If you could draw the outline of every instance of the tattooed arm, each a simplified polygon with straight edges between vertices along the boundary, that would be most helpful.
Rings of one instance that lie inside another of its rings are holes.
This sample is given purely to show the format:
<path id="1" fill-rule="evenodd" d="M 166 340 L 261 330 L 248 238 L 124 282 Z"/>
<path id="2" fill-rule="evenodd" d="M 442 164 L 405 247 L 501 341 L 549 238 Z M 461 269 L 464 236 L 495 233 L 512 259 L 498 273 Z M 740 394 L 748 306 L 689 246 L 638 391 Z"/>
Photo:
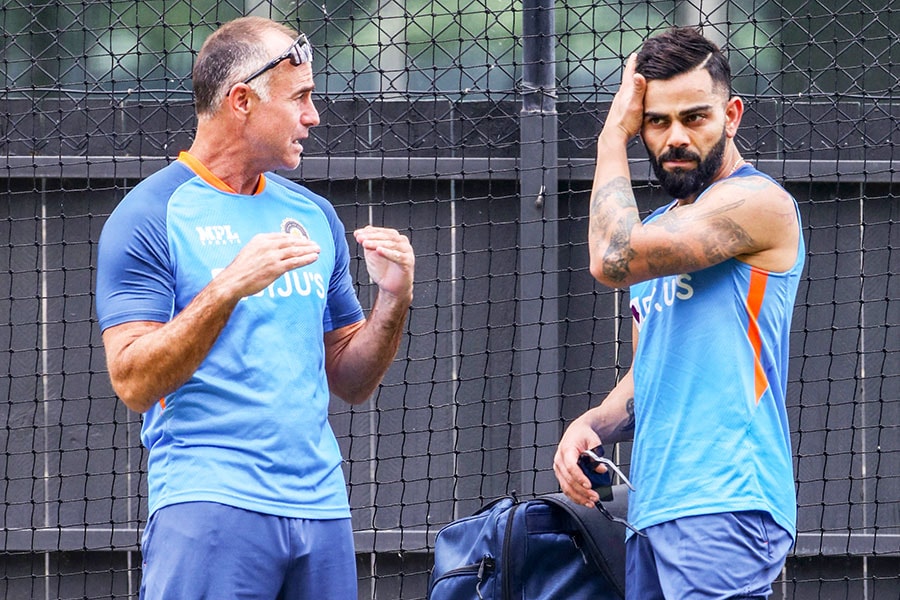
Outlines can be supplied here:
<path id="1" fill-rule="evenodd" d="M 553 467 L 562 491 L 574 501 L 591 507 L 598 498 L 577 463 L 580 453 L 599 445 L 631 440 L 634 432 L 634 408 L 633 379 L 630 370 L 604 400 L 600 405 L 589 410 L 573 421 L 566 430 L 560 442 L 555 455 Z"/>
<path id="2" fill-rule="evenodd" d="M 613 287 L 626 286 L 636 282 L 667 275 L 696 271 L 735 257 L 759 268 L 774 271 L 788 270 L 795 260 L 799 233 L 793 199 L 782 189 L 761 176 L 718 181 L 707 191 L 702 202 L 677 206 L 646 225 L 639 222 L 636 209 L 621 200 L 630 190 L 630 181 L 620 177 L 599 188 L 592 199 L 589 236 L 592 274 L 600 282 Z"/>
<path id="3" fill-rule="evenodd" d="M 562 437 L 555 455 L 553 467 L 562 491 L 575 502 L 593 507 L 598 498 L 577 463 L 579 455 L 585 450 L 593 448 L 601 444 L 611 444 L 632 439 L 635 427 L 634 394 L 634 380 L 630 369 L 600 404 L 584 413 L 570 424 Z M 633 326 L 633 348 L 636 349 L 638 331 Z"/>

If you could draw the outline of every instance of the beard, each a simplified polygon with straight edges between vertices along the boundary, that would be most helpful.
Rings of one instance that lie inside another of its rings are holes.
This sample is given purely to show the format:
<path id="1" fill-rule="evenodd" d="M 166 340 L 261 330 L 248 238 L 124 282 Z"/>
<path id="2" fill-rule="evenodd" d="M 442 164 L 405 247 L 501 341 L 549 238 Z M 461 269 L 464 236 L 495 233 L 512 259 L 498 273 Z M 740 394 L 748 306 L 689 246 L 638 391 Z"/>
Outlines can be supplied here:
<path id="1" fill-rule="evenodd" d="M 675 199 L 683 199 L 693 197 L 708 186 L 712 178 L 721 167 L 723 160 L 727 137 L 723 129 L 722 137 L 711 149 L 704 160 L 699 155 L 683 148 L 673 148 L 656 157 L 644 143 L 652 168 L 663 190 Z M 668 160 L 689 160 L 697 162 L 697 167 L 690 170 L 678 168 L 671 172 L 666 171 L 661 165 Z"/>

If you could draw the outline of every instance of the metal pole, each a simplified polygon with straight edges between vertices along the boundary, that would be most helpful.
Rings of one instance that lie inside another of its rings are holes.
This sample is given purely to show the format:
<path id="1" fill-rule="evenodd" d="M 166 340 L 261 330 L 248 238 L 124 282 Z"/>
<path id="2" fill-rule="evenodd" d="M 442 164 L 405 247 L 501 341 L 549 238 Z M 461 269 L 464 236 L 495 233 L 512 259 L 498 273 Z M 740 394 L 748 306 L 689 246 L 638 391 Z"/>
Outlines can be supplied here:
<path id="1" fill-rule="evenodd" d="M 558 489 L 552 473 L 552 460 L 560 433 L 560 343 L 558 231 L 558 119 L 556 110 L 555 37 L 554 4 L 553 0 L 524 0 L 523 5 L 523 48 L 522 109 L 520 115 L 520 191 L 517 332 L 515 339 L 517 382 L 512 413 L 518 433 L 512 440 L 519 443 L 517 451 L 510 456 L 510 467 L 519 492 L 523 494 L 540 493 Z"/>

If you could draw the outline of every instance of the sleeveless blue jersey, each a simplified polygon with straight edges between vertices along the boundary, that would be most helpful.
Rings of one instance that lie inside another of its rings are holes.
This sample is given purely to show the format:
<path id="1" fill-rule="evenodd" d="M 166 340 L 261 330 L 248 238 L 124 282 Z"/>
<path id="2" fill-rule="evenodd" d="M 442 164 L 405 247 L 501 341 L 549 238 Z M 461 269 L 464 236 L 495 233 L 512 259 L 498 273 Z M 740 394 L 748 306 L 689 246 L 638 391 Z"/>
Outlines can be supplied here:
<path id="1" fill-rule="evenodd" d="M 132 321 L 167 322 L 180 313 L 257 233 L 284 231 L 309 237 L 321 246 L 321 256 L 311 265 L 288 272 L 259 294 L 241 300 L 208 355 L 190 380 L 143 415 L 142 441 L 149 450 L 148 480 L 150 513 L 166 505 L 192 501 L 211 501 L 278 516 L 321 519 L 350 516 L 339 447 L 327 419 L 329 391 L 324 370 L 324 333 L 364 319 L 349 273 L 349 254 L 344 229 L 330 203 L 297 184 L 273 174 L 264 175 L 255 195 L 234 194 L 191 156 L 183 153 L 179 160 L 141 182 L 118 205 L 104 227 L 99 243 L 96 307 L 101 329 Z"/>
<path id="2" fill-rule="evenodd" d="M 631 286 L 631 310 L 640 334 L 633 367 L 634 382 L 635 436 L 630 477 L 637 490 L 630 498 L 629 519 L 639 529 L 681 517 L 756 509 L 768 512 L 779 525 L 795 535 L 796 507 L 791 444 L 785 404 L 790 326 L 798 284 L 805 259 L 805 247 L 801 231 L 796 263 L 784 273 L 763 271 L 733 258 L 699 271 L 654 279 Z M 732 177 L 766 176 L 748 165 L 738 170 Z M 653 221 L 670 206 L 655 211 L 645 221 Z"/>

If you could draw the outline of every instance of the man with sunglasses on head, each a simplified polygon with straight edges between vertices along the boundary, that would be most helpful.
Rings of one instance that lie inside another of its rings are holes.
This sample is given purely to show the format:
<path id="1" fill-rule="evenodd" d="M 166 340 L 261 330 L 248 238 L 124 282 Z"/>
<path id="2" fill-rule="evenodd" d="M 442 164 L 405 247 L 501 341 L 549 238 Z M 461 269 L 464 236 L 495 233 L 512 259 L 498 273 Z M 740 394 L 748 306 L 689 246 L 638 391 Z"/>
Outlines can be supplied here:
<path id="1" fill-rule="evenodd" d="M 367 226 L 353 232 L 378 293 L 367 319 L 357 299 L 349 271 L 350 257 L 344 229 L 329 201 L 272 171 L 297 168 L 309 130 L 320 122 L 313 101 L 312 51 L 306 37 L 268 19 L 249 17 L 229 22 L 211 35 L 201 49 L 192 73 L 198 124 L 194 144 L 172 164 L 141 182 L 125 197 L 104 226 L 99 245 L 96 303 L 113 388 L 126 406 L 143 414 L 142 441 L 148 449 L 148 519 L 143 538 L 142 599 L 357 599 L 357 586 L 350 512 L 337 441 L 327 421 L 330 393 L 354 405 L 367 400 L 377 387 L 397 352 L 413 294 L 414 253 L 407 237 L 392 229 Z"/>
<path id="2" fill-rule="evenodd" d="M 640 534 L 629 532 L 626 548 L 626 599 L 631 600 L 762 600 L 771 593 L 771 583 L 779 574 L 795 534 L 796 506 L 790 437 L 785 403 L 791 318 L 805 253 L 797 204 L 785 189 L 743 160 L 734 140 L 743 114 L 743 100 L 732 94 L 730 68 L 723 52 L 693 28 L 676 28 L 647 40 L 637 54 L 630 57 L 600 134 L 590 208 L 589 233 L 590 271 L 599 282 L 612 287 L 630 286 L 634 354 L 631 368 L 603 401 L 572 422 L 560 440 L 553 467 L 564 493 L 588 507 L 599 499 L 578 463 L 581 454 L 597 446 L 633 438 L 628 520 Z M 671 201 L 641 221 L 631 183 L 627 145 L 640 134 L 659 182 Z"/>

